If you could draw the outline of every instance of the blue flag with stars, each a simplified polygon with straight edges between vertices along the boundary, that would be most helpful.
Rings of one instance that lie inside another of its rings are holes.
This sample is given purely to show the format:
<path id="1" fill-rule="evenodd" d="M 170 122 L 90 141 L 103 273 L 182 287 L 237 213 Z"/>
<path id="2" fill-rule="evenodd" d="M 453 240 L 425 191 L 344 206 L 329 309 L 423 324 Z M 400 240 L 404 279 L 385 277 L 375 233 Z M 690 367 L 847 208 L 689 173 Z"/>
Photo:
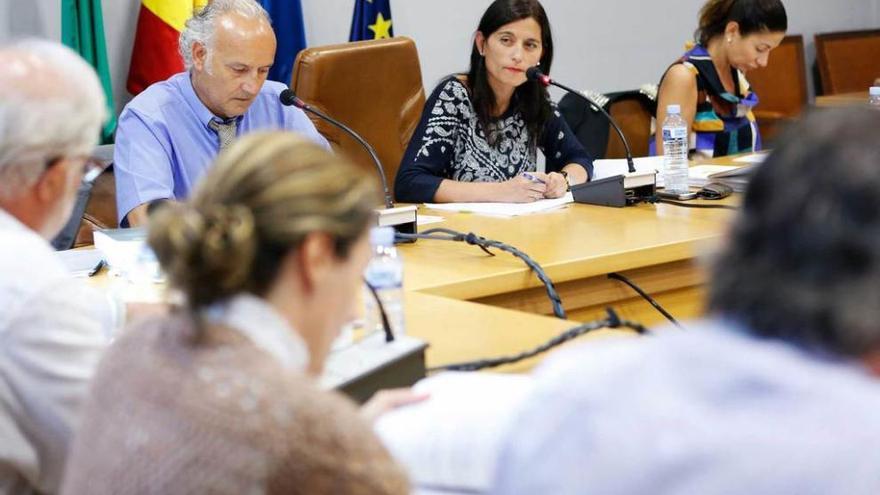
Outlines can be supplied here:
<path id="1" fill-rule="evenodd" d="M 306 47 L 306 42 L 301 0 L 259 0 L 270 16 L 277 41 L 277 45 L 274 63 L 268 75 L 268 79 L 281 82 L 287 85 L 291 83 L 292 70 L 297 53 Z"/>
<path id="2" fill-rule="evenodd" d="M 390 38 L 394 36 L 392 26 L 390 0 L 355 0 L 355 4 L 351 28 L 350 41 L 357 41 Z"/>

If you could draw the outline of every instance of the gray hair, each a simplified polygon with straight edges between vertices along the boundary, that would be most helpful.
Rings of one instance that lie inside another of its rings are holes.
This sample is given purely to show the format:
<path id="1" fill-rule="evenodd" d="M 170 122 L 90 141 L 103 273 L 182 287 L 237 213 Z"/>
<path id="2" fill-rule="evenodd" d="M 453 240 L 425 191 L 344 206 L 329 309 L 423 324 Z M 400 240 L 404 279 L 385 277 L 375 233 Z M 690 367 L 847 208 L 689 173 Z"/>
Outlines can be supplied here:
<path id="1" fill-rule="evenodd" d="M 4 68 L 0 75 L 0 197 L 11 197 L 34 184 L 45 169 L 45 164 L 54 158 L 89 154 L 98 142 L 101 126 L 108 116 L 103 88 L 94 70 L 76 53 L 60 44 L 44 40 L 28 39 L 0 47 L 0 63 Z"/>
<path id="2" fill-rule="evenodd" d="M 246 18 L 253 19 L 261 18 L 271 25 L 270 17 L 264 8 L 254 0 L 212 0 L 185 22 L 185 27 L 179 38 L 179 51 L 187 71 L 191 70 L 193 63 L 192 48 L 194 43 L 198 43 L 204 46 L 208 52 L 208 58 L 210 61 L 210 54 L 216 27 L 216 19 L 225 14 L 234 13 Z"/>

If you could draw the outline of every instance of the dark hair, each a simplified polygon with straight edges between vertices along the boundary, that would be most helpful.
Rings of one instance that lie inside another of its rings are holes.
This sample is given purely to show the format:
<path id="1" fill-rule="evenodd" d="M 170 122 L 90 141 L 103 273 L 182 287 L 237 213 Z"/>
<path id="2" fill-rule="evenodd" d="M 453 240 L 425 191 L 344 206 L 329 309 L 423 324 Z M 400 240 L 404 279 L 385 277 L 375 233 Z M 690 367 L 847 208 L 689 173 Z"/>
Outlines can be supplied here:
<path id="1" fill-rule="evenodd" d="M 540 2 L 536 0 L 495 0 L 483 14 L 477 30 L 487 38 L 503 26 L 510 23 L 529 18 L 533 19 L 541 26 L 542 40 L 542 56 L 540 60 L 541 70 L 546 74 L 550 73 L 553 56 L 553 47 L 552 34 L 548 18 Z M 480 125 L 489 143 L 494 146 L 497 142 L 492 123 L 497 119 L 493 115 L 496 103 L 495 95 L 489 84 L 484 58 L 473 44 L 468 75 L 468 83 L 471 99 Z M 523 115 L 529 134 L 529 145 L 533 152 L 542 135 L 544 126 L 551 114 L 549 95 L 545 87 L 534 81 L 527 81 L 515 90 L 510 104 Z"/>
<path id="2" fill-rule="evenodd" d="M 700 10 L 699 26 L 694 36 L 697 42 L 705 46 L 711 38 L 724 34 L 728 22 L 737 22 L 742 36 L 758 32 L 785 32 L 787 28 L 787 16 L 785 8 L 781 0 L 709 0 Z"/>
<path id="3" fill-rule="evenodd" d="M 880 348 L 880 183 L 880 141 L 876 138 L 880 124 L 880 111 L 865 109 L 815 111 L 787 132 L 781 143 L 755 174 L 745 196 L 743 208 L 733 226 L 728 245 L 714 264 L 709 306 L 712 311 L 741 323 L 757 335 L 787 340 L 809 348 L 846 356 L 860 356 L 871 350 Z"/>
<path id="4" fill-rule="evenodd" d="M 369 174 L 338 154 L 334 154 L 295 134 L 283 132 L 254 132 L 240 139 L 222 153 L 200 183 L 194 195 L 187 202 L 162 205 L 151 220 L 148 240 L 171 284 L 185 294 L 189 309 L 197 309 L 240 293 L 251 293 L 262 297 L 276 279 L 279 268 L 286 254 L 298 248 L 311 232 L 324 232 L 333 238 L 335 255 L 341 259 L 347 258 L 352 245 L 366 229 L 378 201 L 377 188 Z"/>

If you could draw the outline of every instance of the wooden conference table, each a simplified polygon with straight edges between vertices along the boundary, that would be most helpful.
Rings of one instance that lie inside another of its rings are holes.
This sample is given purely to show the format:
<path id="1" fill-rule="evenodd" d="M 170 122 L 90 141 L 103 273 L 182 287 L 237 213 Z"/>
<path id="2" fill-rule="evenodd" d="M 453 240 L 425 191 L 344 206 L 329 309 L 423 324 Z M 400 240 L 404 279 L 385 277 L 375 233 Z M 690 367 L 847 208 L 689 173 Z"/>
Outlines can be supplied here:
<path id="1" fill-rule="evenodd" d="M 520 260 L 502 251 L 492 258 L 475 246 L 445 241 L 424 240 L 399 248 L 405 262 L 405 282 L 409 333 L 432 343 L 428 353 L 429 366 L 519 352 L 539 344 L 575 324 L 604 318 L 606 306 L 613 307 L 621 317 L 650 326 L 666 322 L 660 314 L 627 286 L 606 276 L 616 272 L 633 280 L 677 318 L 686 319 L 703 315 L 705 276 L 704 259 L 716 251 L 733 213 L 729 210 L 707 210 L 645 204 L 621 209 L 575 204 L 564 209 L 522 217 L 498 218 L 421 209 L 420 213 L 444 216 L 445 222 L 433 226 L 474 233 L 515 246 L 535 259 L 555 283 L 570 321 L 555 319 L 543 286 Z M 525 369 L 535 364 L 532 360 L 508 369 Z M 596 337 L 630 332 L 602 331 Z M 739 198 L 724 200 L 733 205 Z"/>
<path id="2" fill-rule="evenodd" d="M 398 248 L 405 262 L 405 308 L 408 333 L 429 342 L 428 367 L 515 353 L 534 347 L 581 322 L 603 318 L 605 307 L 611 306 L 624 318 L 650 326 L 664 322 L 661 315 L 627 286 L 606 277 L 615 271 L 630 278 L 655 298 L 677 318 L 686 319 L 702 315 L 705 281 L 704 258 L 716 251 L 734 211 L 726 210 L 703 210 L 663 204 L 643 204 L 622 209 L 574 204 L 561 209 L 522 217 L 502 218 L 434 211 L 420 206 L 420 214 L 445 217 L 443 222 L 420 228 L 441 227 L 478 235 L 512 245 L 534 258 L 553 280 L 567 312 L 568 320 L 554 318 L 542 284 L 522 261 L 502 251 L 492 258 L 475 246 L 447 241 L 425 240 Z M 498 370 L 519 372 L 535 365 L 534 359 Z M 594 333 L 592 338 L 633 334 L 628 331 L 605 330 Z M 735 205 L 740 198 L 731 196 L 722 203 Z M 729 164 L 729 159 L 711 163 Z M 107 283 L 99 277 L 95 284 Z"/>
<path id="3" fill-rule="evenodd" d="M 825 95 L 817 96 L 815 103 L 817 107 L 846 107 L 864 105 L 868 104 L 868 91 L 859 91 L 861 92 L 845 93 L 830 95 Z"/>

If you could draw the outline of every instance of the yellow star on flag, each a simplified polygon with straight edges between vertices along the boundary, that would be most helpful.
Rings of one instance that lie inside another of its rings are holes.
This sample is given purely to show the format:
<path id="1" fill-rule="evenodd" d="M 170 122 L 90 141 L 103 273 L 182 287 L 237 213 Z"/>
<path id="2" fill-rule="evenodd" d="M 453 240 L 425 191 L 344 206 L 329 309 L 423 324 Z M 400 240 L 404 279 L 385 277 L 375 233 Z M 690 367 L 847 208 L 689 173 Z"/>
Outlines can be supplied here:
<path id="1" fill-rule="evenodd" d="M 385 39 L 390 38 L 390 31 L 393 23 L 392 19 L 385 20 L 383 15 L 380 11 L 377 16 L 376 23 L 372 25 L 368 25 L 368 29 L 374 32 L 374 39 Z"/>

